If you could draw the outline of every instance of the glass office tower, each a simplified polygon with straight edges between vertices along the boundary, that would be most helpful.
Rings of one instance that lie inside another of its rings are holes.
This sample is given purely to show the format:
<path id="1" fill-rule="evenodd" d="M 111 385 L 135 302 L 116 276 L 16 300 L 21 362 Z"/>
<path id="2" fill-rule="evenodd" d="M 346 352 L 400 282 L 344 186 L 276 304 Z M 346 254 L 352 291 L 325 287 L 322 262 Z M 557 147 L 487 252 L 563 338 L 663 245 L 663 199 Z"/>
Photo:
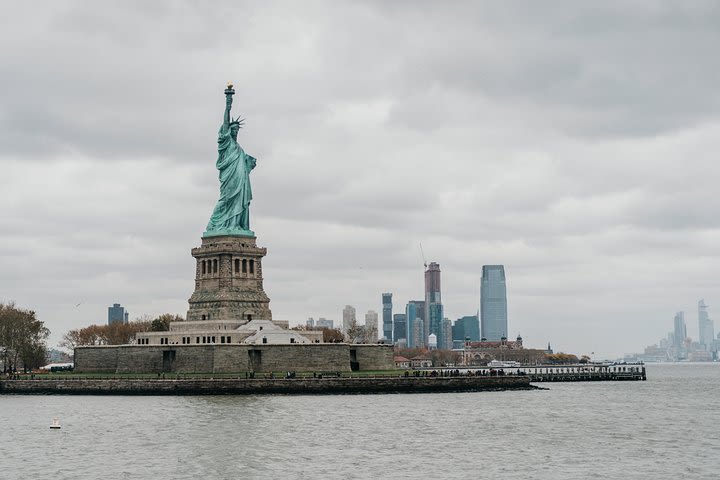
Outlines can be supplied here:
<path id="1" fill-rule="evenodd" d="M 481 336 L 488 341 L 499 341 L 503 337 L 507 338 L 508 334 L 507 315 L 506 279 L 503 265 L 484 265 L 482 268 L 481 291 Z"/>

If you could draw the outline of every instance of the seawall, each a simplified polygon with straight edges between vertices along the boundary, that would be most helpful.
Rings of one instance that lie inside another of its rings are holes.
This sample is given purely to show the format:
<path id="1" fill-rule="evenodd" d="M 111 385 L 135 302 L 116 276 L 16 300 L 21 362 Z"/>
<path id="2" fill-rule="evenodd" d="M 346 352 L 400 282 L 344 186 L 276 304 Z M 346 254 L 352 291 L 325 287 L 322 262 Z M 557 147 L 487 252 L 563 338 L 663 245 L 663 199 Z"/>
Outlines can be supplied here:
<path id="1" fill-rule="evenodd" d="M 84 346 L 74 348 L 75 371 L 79 373 L 117 373 L 121 374 L 136 373 L 229 373 L 247 371 L 263 372 L 292 371 L 302 372 L 325 371 L 349 372 L 353 370 L 388 370 L 394 368 L 392 345 L 340 344 L 321 343 L 317 344 L 214 344 Z"/>
<path id="2" fill-rule="evenodd" d="M 493 377 L 381 377 L 373 378 L 361 377 L 278 379 L 158 379 L 64 379 L 0 380 L 0 394 L 53 394 L 76 395 L 224 395 L 283 394 L 357 394 L 402 393 L 463 392 L 486 391 L 519 390 L 537 389 L 530 384 L 530 378 L 521 376 Z"/>

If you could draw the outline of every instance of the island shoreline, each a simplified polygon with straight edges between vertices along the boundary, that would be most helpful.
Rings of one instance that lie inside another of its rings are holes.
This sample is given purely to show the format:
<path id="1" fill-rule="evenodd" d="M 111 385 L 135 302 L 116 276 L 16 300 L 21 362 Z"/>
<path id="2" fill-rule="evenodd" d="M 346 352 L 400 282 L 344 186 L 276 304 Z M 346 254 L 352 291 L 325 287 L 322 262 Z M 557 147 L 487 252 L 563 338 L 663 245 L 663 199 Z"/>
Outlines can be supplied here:
<path id="1" fill-rule="evenodd" d="M 409 393 L 437 393 L 524 390 L 543 389 L 532 384 L 527 376 L 513 376 L 484 377 L 480 376 L 461 376 L 457 377 L 365 377 L 244 379 L 240 378 L 168 379 L 45 379 L 23 380 L 0 380 L 0 395 L 206 395 L 246 395 L 269 394 L 302 395 Z"/>

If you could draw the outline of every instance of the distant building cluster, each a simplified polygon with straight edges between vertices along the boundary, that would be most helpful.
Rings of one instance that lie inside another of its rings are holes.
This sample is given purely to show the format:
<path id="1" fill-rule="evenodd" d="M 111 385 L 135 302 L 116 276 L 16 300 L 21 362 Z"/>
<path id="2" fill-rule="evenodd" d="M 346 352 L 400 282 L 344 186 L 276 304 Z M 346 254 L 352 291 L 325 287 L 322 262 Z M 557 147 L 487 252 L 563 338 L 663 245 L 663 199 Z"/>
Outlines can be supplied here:
<path id="1" fill-rule="evenodd" d="M 720 350 L 720 333 L 715 337 L 714 322 L 709 318 L 708 307 L 702 298 L 698 303 L 698 338 L 696 342 L 688 336 L 685 312 L 681 311 L 676 313 L 673 319 L 673 329 L 657 343 L 646 347 L 643 353 L 626 355 L 624 359 L 651 362 L 674 361 L 713 361 L 719 359 L 718 351 Z"/>
<path id="2" fill-rule="evenodd" d="M 325 328 L 334 329 L 334 321 L 321 317 L 316 321 L 315 321 L 313 317 L 309 317 L 306 322 L 306 326 L 309 328 Z"/>
<path id="3" fill-rule="evenodd" d="M 471 343 L 476 350 L 480 342 L 485 342 L 485 349 L 514 350 L 516 343 L 522 349 L 522 342 L 520 338 L 515 341 L 508 341 L 508 324 L 506 278 L 504 265 L 483 265 L 480 280 L 480 289 L 479 308 L 476 314 L 464 316 L 452 321 L 445 316 L 442 296 L 441 267 L 436 261 L 425 265 L 424 276 L 424 299 L 409 300 L 399 312 L 393 304 L 393 295 L 390 291 L 381 294 L 382 319 L 381 324 L 377 313 L 371 310 L 365 316 L 365 325 L 358 326 L 354 307 L 347 304 L 343 310 L 343 331 L 348 341 L 354 341 L 358 337 L 357 329 L 371 331 L 372 335 L 364 337 L 372 341 L 391 343 L 401 349 L 406 348 L 438 349 L 464 351 Z M 522 355 L 526 356 L 533 353 L 526 350 Z M 473 355 L 478 358 L 479 352 L 474 351 Z M 537 351 L 547 353 L 546 349 Z M 406 359 L 410 364 L 413 359 Z M 350 325 L 356 325 L 354 330 Z M 483 353 L 482 358 L 488 357 Z"/>

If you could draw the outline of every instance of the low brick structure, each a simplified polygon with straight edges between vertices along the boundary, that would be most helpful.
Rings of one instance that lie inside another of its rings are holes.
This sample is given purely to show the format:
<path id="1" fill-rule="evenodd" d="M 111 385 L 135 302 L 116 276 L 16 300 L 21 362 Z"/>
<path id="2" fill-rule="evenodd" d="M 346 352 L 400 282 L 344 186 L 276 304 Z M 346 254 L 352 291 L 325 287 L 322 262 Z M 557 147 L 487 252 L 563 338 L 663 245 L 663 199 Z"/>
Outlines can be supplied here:
<path id="1" fill-rule="evenodd" d="M 463 353 L 463 364 L 467 366 L 479 366 L 486 365 L 491 361 L 495 360 L 502 361 L 514 361 L 523 364 L 535 364 L 543 362 L 546 351 L 537 349 L 527 349 L 523 347 L 522 339 L 519 335 L 515 341 L 509 341 L 504 338 L 499 341 L 479 341 L 481 342 L 469 341 L 465 342 Z"/>

